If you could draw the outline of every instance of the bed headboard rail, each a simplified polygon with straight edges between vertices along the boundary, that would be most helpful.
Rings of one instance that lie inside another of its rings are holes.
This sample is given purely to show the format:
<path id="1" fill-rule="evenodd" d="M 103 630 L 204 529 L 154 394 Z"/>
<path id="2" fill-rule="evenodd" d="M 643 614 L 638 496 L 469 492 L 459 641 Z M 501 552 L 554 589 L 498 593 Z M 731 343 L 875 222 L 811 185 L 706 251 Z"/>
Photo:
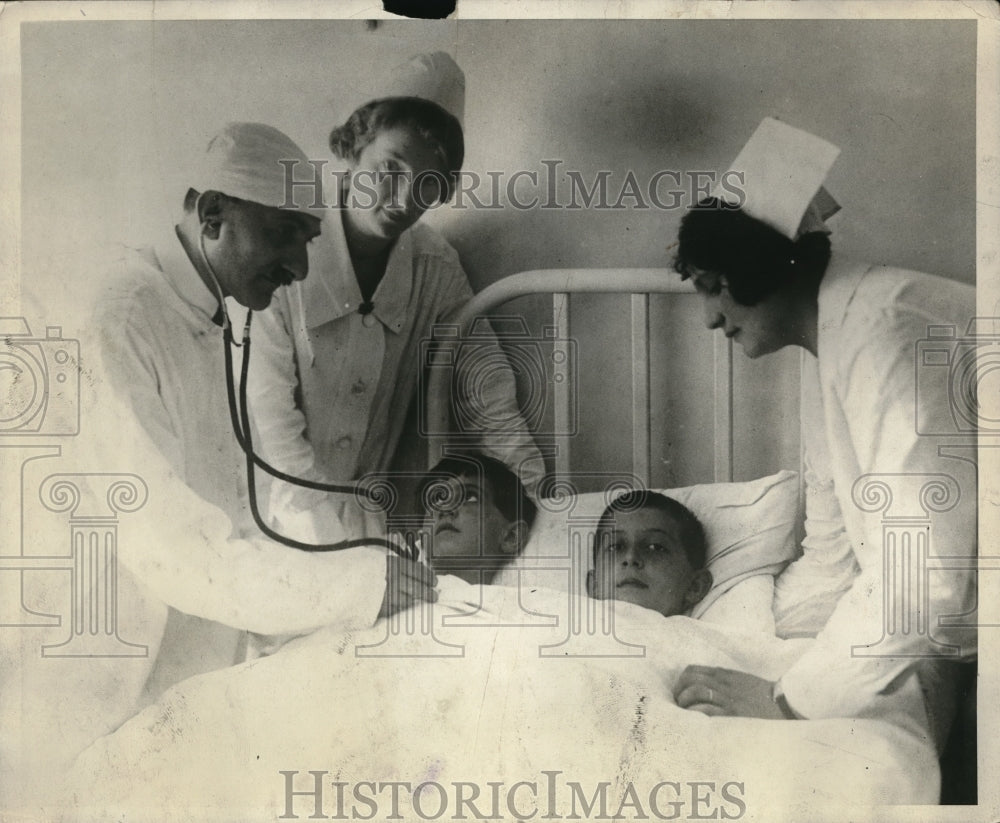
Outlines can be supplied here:
<path id="1" fill-rule="evenodd" d="M 570 334 L 569 295 L 575 293 L 631 294 L 630 323 L 632 370 L 633 472 L 648 484 L 651 480 L 649 299 L 651 294 L 694 294 L 694 287 L 687 281 L 682 281 L 673 269 L 602 268 L 598 269 L 555 269 L 526 271 L 500 279 L 477 294 L 467 303 L 456 320 L 462 337 L 468 334 L 474 321 L 496 307 L 518 297 L 535 294 L 551 294 L 554 337 L 552 396 L 556 431 L 568 431 L 575 399 L 570 379 L 569 352 L 564 349 L 559 357 L 559 341 L 568 339 Z M 732 342 L 715 334 L 714 361 L 714 476 L 715 482 L 730 481 L 733 476 L 733 391 Z M 448 426 L 448 390 L 431 382 L 427 398 L 428 432 L 444 432 Z M 558 476 L 567 477 L 570 472 L 570 445 L 567 438 L 555 454 L 555 471 Z M 444 438 L 432 436 L 430 446 L 434 455 Z"/>

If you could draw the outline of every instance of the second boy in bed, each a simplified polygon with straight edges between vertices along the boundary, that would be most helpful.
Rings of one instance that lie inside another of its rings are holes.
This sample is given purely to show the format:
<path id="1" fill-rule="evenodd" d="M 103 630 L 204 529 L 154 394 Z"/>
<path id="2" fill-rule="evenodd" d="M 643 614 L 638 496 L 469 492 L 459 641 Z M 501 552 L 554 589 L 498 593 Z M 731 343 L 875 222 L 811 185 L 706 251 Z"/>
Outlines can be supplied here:
<path id="1" fill-rule="evenodd" d="M 686 613 L 706 595 L 712 584 L 712 576 L 705 568 L 707 548 L 703 528 L 695 516 L 680 503 L 655 492 L 631 491 L 616 498 L 602 513 L 595 538 L 594 569 L 588 576 L 588 595 L 597 599 L 616 599 L 648 608 L 667 616 Z M 421 497 L 427 516 L 428 545 L 422 546 L 423 557 L 438 573 L 451 573 L 470 583 L 493 583 L 498 573 L 521 553 L 535 518 L 536 508 L 516 475 L 502 463 L 479 454 L 469 453 L 447 457 L 438 463 L 421 484 Z"/>
<path id="2" fill-rule="evenodd" d="M 674 500 L 656 492 L 637 490 L 618 496 L 602 513 L 595 537 L 594 552 L 594 568 L 588 575 L 588 592 L 593 598 L 620 600 L 654 610 L 666 616 L 684 614 L 705 597 L 712 585 L 712 575 L 706 568 L 707 543 L 702 525 L 686 507 Z"/>

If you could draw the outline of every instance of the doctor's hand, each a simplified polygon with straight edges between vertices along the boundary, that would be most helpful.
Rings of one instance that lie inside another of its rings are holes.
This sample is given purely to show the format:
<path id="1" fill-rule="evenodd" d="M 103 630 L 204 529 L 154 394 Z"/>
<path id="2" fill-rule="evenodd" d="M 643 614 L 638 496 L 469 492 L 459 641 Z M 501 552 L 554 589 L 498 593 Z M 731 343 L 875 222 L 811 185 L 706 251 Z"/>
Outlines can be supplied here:
<path id="1" fill-rule="evenodd" d="M 437 598 L 436 586 L 437 578 L 434 572 L 427 566 L 394 554 L 388 554 L 387 559 L 385 594 L 378 617 L 387 617 L 413 605 L 418 601 L 435 602 Z"/>
<path id="2" fill-rule="evenodd" d="M 772 719 L 789 719 L 773 699 L 774 682 L 747 673 L 725 668 L 692 665 L 685 668 L 679 677 L 674 689 L 674 699 L 679 707 L 698 711 L 711 716 L 733 716 Z"/>

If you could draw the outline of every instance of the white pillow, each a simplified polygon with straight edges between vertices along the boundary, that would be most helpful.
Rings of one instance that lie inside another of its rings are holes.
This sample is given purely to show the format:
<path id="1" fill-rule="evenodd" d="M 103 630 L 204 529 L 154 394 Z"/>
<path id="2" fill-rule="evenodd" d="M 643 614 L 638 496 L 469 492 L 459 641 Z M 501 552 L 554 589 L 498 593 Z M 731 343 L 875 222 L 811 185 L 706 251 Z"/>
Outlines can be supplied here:
<path id="1" fill-rule="evenodd" d="M 760 573 L 751 576 L 736 583 L 716 597 L 706 606 L 695 610 L 698 620 L 745 632 L 762 632 L 769 636 L 776 636 L 775 619 L 773 610 L 774 588 L 774 579 L 770 574 Z"/>
<path id="2" fill-rule="evenodd" d="M 693 610 L 692 617 L 699 617 L 724 593 L 742 581 L 759 574 L 775 575 L 796 556 L 795 530 L 798 514 L 798 474 L 791 471 L 782 471 L 773 475 L 746 482 L 704 484 L 661 491 L 666 495 L 687 506 L 699 519 L 704 527 L 708 544 L 708 569 L 713 573 L 713 586 L 709 593 Z M 542 498 L 529 541 L 521 555 L 498 582 L 516 583 L 518 570 L 546 570 L 544 585 L 582 593 L 593 561 L 592 542 L 598 519 L 608 503 L 623 490 L 618 488 L 610 492 L 585 493 L 558 500 Z"/>

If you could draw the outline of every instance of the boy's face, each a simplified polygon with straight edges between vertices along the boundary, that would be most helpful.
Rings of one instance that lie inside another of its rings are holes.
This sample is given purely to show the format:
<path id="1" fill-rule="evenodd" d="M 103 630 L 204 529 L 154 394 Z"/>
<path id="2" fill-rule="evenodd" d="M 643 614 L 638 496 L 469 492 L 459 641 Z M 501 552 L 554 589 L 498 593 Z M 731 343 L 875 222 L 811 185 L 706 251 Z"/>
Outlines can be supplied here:
<path id="1" fill-rule="evenodd" d="M 427 512 L 425 523 L 430 532 L 430 563 L 437 571 L 453 571 L 461 577 L 468 573 L 455 567 L 472 558 L 498 557 L 505 560 L 504 541 L 511 524 L 495 505 L 490 484 L 473 477 L 453 477 L 434 484 L 448 491 L 443 502 L 432 505 Z"/>
<path id="2" fill-rule="evenodd" d="M 589 579 L 591 596 L 600 599 L 617 599 L 654 610 L 667 616 L 683 613 L 701 599 L 707 589 L 704 582 L 707 572 L 693 568 L 685 551 L 679 526 L 670 516 L 651 508 L 643 508 L 635 511 L 614 513 L 596 533 L 595 569 Z"/>

